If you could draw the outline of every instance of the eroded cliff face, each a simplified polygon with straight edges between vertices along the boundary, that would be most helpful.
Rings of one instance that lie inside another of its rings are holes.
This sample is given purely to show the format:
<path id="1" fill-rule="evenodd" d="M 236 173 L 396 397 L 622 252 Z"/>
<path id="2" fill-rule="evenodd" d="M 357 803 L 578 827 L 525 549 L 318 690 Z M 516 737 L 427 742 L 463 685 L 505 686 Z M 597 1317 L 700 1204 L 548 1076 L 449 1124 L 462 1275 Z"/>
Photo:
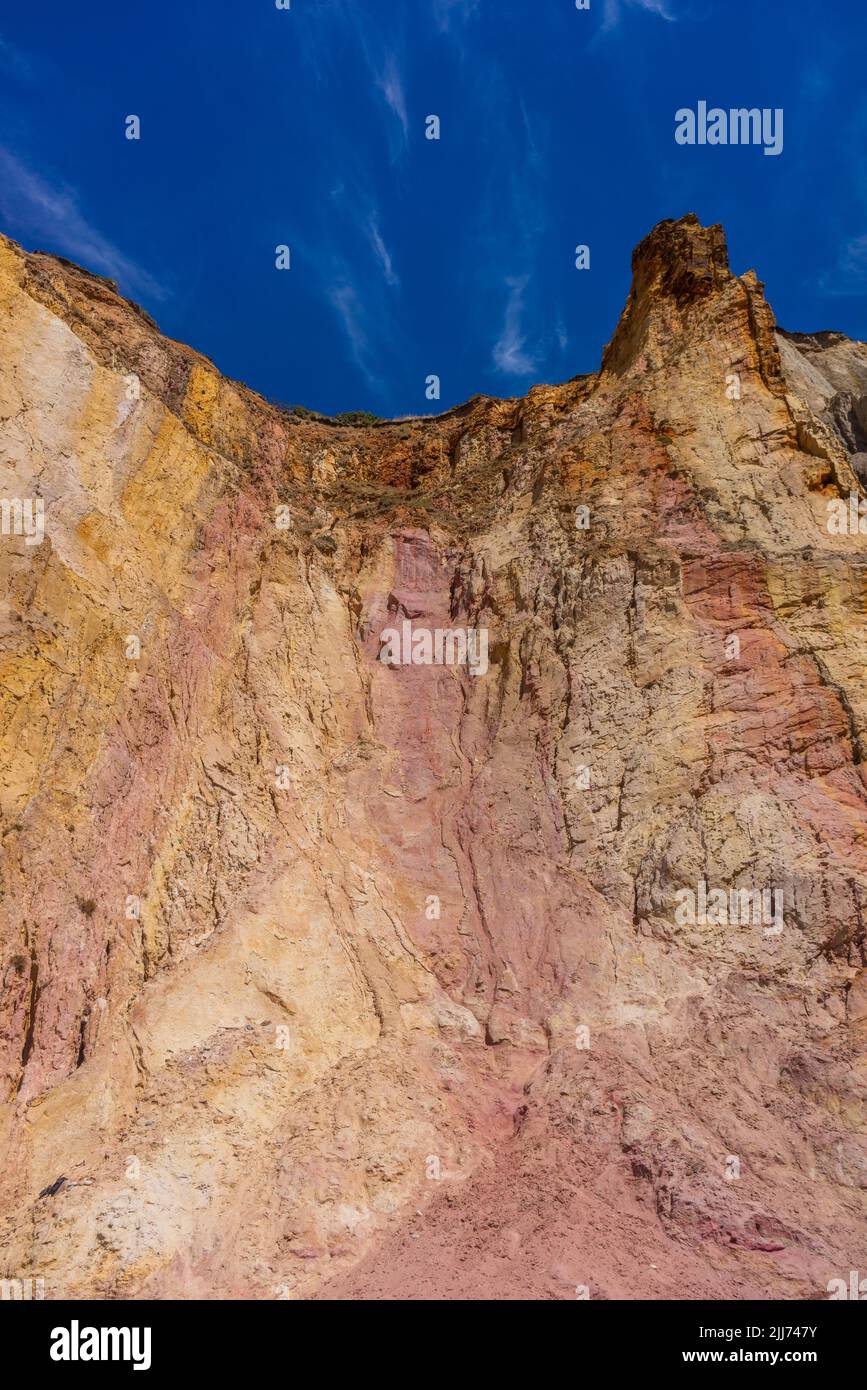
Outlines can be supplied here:
<path id="1" fill-rule="evenodd" d="M 657 227 L 635 252 L 633 292 L 598 374 L 503 401 L 479 398 L 442 416 L 350 429 L 282 413 L 159 331 L 105 282 L 64 262 L 0 241 L 0 497 L 44 500 L 44 537 L 1 536 L 0 741 L 2 837 L 0 923 L 0 1266 L 7 1277 L 43 1277 L 47 1297 L 554 1297 L 821 1297 L 829 1279 L 867 1270 L 867 978 L 862 914 L 867 896 L 865 537 L 828 530 L 829 501 L 859 493 L 867 349 L 835 335 L 779 335 L 756 276 L 730 273 L 722 231 L 689 217 Z M 389 630 L 484 630 L 488 668 L 380 661 Z M 745 915 L 702 909 L 701 894 L 762 889 Z"/>

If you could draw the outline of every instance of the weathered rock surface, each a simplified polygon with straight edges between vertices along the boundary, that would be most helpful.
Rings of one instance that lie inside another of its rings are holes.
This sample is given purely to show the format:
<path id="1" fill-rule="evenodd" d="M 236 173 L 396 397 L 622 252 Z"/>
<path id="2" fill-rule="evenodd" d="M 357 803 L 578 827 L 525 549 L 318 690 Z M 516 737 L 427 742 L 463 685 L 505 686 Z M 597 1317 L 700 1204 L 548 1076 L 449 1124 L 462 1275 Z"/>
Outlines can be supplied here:
<path id="1" fill-rule="evenodd" d="M 828 531 L 828 501 L 859 492 L 867 425 L 867 348 L 834 334 L 780 334 L 756 276 L 730 273 L 722 230 L 688 218 L 659 225 L 635 251 L 633 292 L 598 373 L 506 401 L 478 398 L 442 416 L 350 429 L 281 412 L 160 333 L 103 279 L 0 240 L 0 497 L 44 499 L 45 540 L 0 536 L 0 872 L 0 1271 L 45 1279 L 46 1296 L 575 1298 L 578 1285 L 595 1297 L 826 1297 L 827 1280 L 867 1268 L 867 865 L 866 538 Z M 407 621 L 418 629 L 486 629 L 489 669 L 381 662 L 383 631 Z M 782 893 L 782 923 L 684 920 L 678 892 L 700 886 Z"/>

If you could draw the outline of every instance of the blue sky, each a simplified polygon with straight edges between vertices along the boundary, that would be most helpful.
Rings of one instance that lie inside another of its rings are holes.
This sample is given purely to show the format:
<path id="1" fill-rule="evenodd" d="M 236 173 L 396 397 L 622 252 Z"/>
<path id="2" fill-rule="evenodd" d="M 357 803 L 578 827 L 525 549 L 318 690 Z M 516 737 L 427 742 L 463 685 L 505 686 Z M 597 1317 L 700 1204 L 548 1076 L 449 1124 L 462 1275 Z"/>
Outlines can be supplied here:
<path id="1" fill-rule="evenodd" d="M 29 248 L 53 250 L 112 277 L 172 335 L 205 353 L 225 372 L 274 399 L 328 412 L 361 408 L 392 416 L 448 408 L 479 391 L 504 396 L 596 369 L 629 288 L 631 250 L 659 219 L 693 211 L 726 227 L 733 270 L 757 269 L 782 326 L 805 331 L 831 327 L 867 339 L 867 84 L 864 80 L 867 14 L 862 0 L 594 0 L 581 12 L 572 0 L 292 0 L 288 12 L 269 0 L 150 0 L 146 6 L 42 0 L 0 16 L 0 227 Z M 680 146 L 674 141 L 675 111 L 703 100 L 713 105 L 784 108 L 784 149 L 776 158 L 755 147 Z M 575 270 L 574 247 L 590 245 L 590 270 Z M 442 379 L 439 404 L 424 398 L 428 375 Z M 274 268 L 279 243 L 291 248 L 291 270 Z M 140 116 L 141 140 L 125 139 L 125 118 Z M 441 140 L 425 139 L 425 119 L 440 116 Z"/>

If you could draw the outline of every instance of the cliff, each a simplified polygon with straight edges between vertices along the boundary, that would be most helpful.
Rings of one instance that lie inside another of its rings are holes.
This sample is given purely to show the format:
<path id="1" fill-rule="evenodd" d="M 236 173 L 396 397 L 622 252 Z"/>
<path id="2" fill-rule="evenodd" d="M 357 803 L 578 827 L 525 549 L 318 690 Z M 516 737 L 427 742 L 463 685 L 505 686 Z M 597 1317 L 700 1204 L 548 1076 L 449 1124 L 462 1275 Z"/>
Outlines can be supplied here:
<path id="1" fill-rule="evenodd" d="M 0 239 L 0 498 L 42 501 L 45 535 L 24 534 L 10 505 L 0 544 L 0 1266 L 5 1276 L 44 1277 L 47 1297 L 528 1297 L 816 1297 L 867 1259 L 867 874 L 865 537 L 828 527 L 829 503 L 860 493 L 867 446 L 867 347 L 835 334 L 781 333 L 755 275 L 730 272 L 723 233 L 690 216 L 659 225 L 635 251 L 633 289 L 598 373 L 507 401 L 480 397 L 444 415 L 349 428 L 279 410 L 173 341 L 99 276 Z M 485 633 L 485 663 L 381 661 L 383 643 L 406 631 Z"/>

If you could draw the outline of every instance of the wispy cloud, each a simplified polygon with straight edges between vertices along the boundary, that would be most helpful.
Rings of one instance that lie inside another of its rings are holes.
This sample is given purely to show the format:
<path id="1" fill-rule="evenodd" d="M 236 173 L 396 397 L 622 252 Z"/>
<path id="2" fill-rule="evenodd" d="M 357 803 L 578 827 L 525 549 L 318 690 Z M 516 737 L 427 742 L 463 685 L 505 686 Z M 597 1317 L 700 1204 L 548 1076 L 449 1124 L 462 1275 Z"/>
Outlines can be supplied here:
<path id="1" fill-rule="evenodd" d="M 841 260 L 841 267 L 844 273 L 850 276 L 856 276 L 862 280 L 867 280 L 867 234 L 849 240 L 844 250 Z"/>
<path id="2" fill-rule="evenodd" d="M 823 293 L 829 296 L 845 296 L 860 295 L 867 292 L 867 234 L 852 237 L 842 248 L 834 271 L 826 272 L 820 277 L 819 286 Z"/>
<path id="3" fill-rule="evenodd" d="M 502 332 L 493 349 L 493 361 L 497 371 L 504 375 L 527 376 L 535 370 L 538 360 L 538 353 L 527 352 L 527 337 L 523 325 L 527 276 L 507 278 L 505 284 L 508 293 Z"/>
<path id="4" fill-rule="evenodd" d="M 338 243 L 346 249 L 351 242 L 357 249 L 360 239 L 365 241 L 381 271 L 384 279 L 390 287 L 397 288 L 400 283 L 392 255 L 383 237 L 379 210 L 369 191 L 357 182 L 341 180 L 331 190 L 330 197 L 334 212 L 330 219 L 327 231 L 323 227 L 322 238 L 326 256 L 333 255 Z"/>
<path id="5" fill-rule="evenodd" d="M 332 285 L 328 291 L 328 296 L 342 326 L 350 346 L 352 356 L 366 378 L 373 383 L 376 379 L 368 366 L 369 340 L 363 324 L 364 312 L 357 290 L 348 280 Z"/>
<path id="6" fill-rule="evenodd" d="M 387 219 L 383 215 L 393 180 L 382 160 L 379 168 L 364 144 L 358 146 L 352 165 L 348 165 L 337 126 L 319 133 L 323 171 L 340 164 L 343 176 L 312 203 L 302 250 L 313 274 L 314 292 L 330 307 L 343 335 L 347 358 L 355 364 L 367 387 L 381 395 L 406 353 L 407 331 L 402 316 L 402 289 Z M 351 100 L 370 100 L 379 114 L 378 127 L 384 135 L 392 165 L 407 152 L 410 132 L 403 18 L 360 0 L 323 0 L 315 7 L 316 22 L 310 25 L 318 81 L 346 85 L 346 67 L 340 62 L 350 54 L 352 79 L 356 83 Z"/>
<path id="7" fill-rule="evenodd" d="M 533 126 L 529 116 L 523 99 L 520 100 L 520 108 L 527 144 L 529 158 L 535 169 L 539 170 L 543 169 L 543 161 L 540 149 Z"/>
<path id="8" fill-rule="evenodd" d="M 385 279 L 390 286 L 395 287 L 399 286 L 399 278 L 394 269 L 391 254 L 384 243 L 375 213 L 368 218 L 368 231 L 370 242 L 376 256 L 382 267 Z"/>
<path id="9" fill-rule="evenodd" d="M 602 32 L 608 32 L 618 27 L 625 12 L 630 9 L 634 9 L 649 13 L 671 22 L 677 19 L 667 0 L 604 0 Z"/>
<path id="10" fill-rule="evenodd" d="M 404 145 L 408 139 L 409 123 L 402 79 L 395 55 L 390 52 L 385 55 L 382 67 L 376 78 L 376 84 L 382 93 L 388 106 L 400 122 Z"/>
<path id="11" fill-rule="evenodd" d="M 366 0 L 319 0 L 316 6 L 311 8 L 310 22 L 305 27 L 304 54 L 319 82 L 345 83 L 345 66 L 341 62 L 349 48 L 364 61 L 353 63 L 354 72 L 367 81 L 374 99 L 386 117 L 387 137 L 393 162 L 403 153 L 408 143 L 410 125 L 406 94 L 405 67 L 405 19 L 400 13 L 383 15 Z"/>
<path id="12" fill-rule="evenodd" d="M 154 298 L 165 298 L 165 292 L 146 270 L 126 256 L 88 221 L 80 209 L 75 191 L 64 185 L 50 183 L 29 169 L 6 147 L 0 145 L 0 210 L 10 230 L 16 235 L 28 239 L 45 237 L 65 254 L 85 266 L 114 278 L 125 292 L 147 294 Z"/>
<path id="13" fill-rule="evenodd" d="M 492 153 L 474 224 L 474 236 L 470 248 L 475 256 L 483 255 L 487 269 L 484 287 L 486 297 L 501 308 L 500 331 L 492 345 L 486 334 L 492 372 L 498 376 L 529 377 L 537 370 L 551 341 L 551 328 L 558 306 L 550 301 L 550 265 L 552 188 L 547 121 L 523 99 L 509 106 L 508 85 L 498 68 L 488 72 L 484 100 L 486 108 L 499 112 L 505 127 L 502 138 Z M 474 289 L 478 292 L 478 273 Z"/>
<path id="14" fill-rule="evenodd" d="M 315 277 L 317 291 L 332 308 L 346 340 L 348 355 L 368 385 L 380 391 L 405 338 L 400 321 L 400 280 L 382 228 L 380 212 L 366 183 L 343 179 L 331 188 L 327 214 L 320 217 L 315 236 L 300 247 Z"/>
<path id="15" fill-rule="evenodd" d="M 479 11 L 479 0 L 433 0 L 432 13 L 437 28 L 442 32 L 448 32 L 458 25 L 465 23 Z"/>

